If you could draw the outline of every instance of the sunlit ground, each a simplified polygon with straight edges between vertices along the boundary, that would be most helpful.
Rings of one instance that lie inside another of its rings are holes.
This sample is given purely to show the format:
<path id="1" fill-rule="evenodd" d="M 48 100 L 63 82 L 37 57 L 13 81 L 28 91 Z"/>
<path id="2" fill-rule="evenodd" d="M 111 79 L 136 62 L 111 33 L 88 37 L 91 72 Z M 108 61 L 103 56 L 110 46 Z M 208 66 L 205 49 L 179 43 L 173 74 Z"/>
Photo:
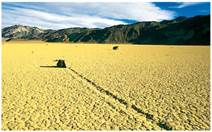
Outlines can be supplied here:
<path id="1" fill-rule="evenodd" d="M 210 130 L 209 94 L 210 46 L 182 46 L 118 45 L 118 50 L 113 50 L 113 45 L 81 44 L 68 44 L 60 43 L 54 44 L 36 41 L 12 41 L 10 42 L 4 42 L 2 48 L 3 53 L 2 72 L 2 129 L 5 130 L 139 130 L 158 130 L 163 129 L 167 130 L 171 129 L 178 130 Z M 58 68 L 54 67 L 57 59 L 64 59 L 66 63 L 67 68 Z"/>

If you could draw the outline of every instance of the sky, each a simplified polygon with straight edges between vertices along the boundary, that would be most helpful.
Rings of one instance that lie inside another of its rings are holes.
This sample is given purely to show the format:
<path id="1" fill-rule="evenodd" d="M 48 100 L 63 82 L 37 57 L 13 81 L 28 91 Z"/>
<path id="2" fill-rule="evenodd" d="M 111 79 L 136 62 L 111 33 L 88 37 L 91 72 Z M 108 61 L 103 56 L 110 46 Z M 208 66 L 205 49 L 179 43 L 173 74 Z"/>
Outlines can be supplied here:
<path id="1" fill-rule="evenodd" d="M 45 29 L 58 29 L 74 27 L 100 28 L 103 28 L 115 25 L 124 24 L 131 24 L 136 22 L 145 21 L 156 21 L 169 20 L 174 19 L 180 16 L 192 17 L 198 15 L 206 15 L 210 14 L 210 2 L 152 2 L 122 3 L 85 3 L 55 3 L 21 2 L 2 2 L 2 28 L 13 25 L 21 25 L 34 26 Z"/>

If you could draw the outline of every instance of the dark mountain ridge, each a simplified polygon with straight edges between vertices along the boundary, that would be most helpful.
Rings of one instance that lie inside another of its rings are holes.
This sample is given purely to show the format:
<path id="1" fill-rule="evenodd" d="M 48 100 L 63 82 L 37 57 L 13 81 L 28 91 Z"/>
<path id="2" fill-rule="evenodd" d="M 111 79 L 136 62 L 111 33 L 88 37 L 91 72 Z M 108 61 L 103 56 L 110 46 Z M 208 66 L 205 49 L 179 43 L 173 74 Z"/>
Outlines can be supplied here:
<path id="1" fill-rule="evenodd" d="M 172 44 L 185 45 L 183 44 L 190 45 L 210 45 L 210 15 L 203 16 L 197 16 L 189 18 L 183 17 L 179 17 L 175 19 L 171 20 L 166 20 L 159 22 L 154 21 L 144 22 L 138 22 L 133 24 L 125 25 L 119 25 L 108 27 L 103 29 L 93 28 L 69 28 L 57 30 L 46 30 L 35 27 L 17 25 L 6 27 L 2 29 L 2 37 L 7 39 L 14 40 L 18 39 L 31 40 L 40 40 L 50 42 L 72 42 L 95 43 L 122 43 L 145 44 Z"/>

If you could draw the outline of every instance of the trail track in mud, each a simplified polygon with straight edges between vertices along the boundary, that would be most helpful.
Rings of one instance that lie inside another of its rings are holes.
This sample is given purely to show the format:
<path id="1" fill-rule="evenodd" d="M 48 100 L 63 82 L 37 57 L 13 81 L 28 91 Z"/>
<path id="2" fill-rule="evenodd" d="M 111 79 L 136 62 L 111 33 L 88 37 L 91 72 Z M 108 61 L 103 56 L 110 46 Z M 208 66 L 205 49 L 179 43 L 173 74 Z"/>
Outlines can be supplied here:
<path id="1" fill-rule="evenodd" d="M 113 45 L 91 45 L 47 44 L 40 42 L 33 43 L 29 42 L 7 42 L 11 45 L 4 44 L 2 50 L 3 50 L 2 73 L 2 129 L 5 130 L 159 130 L 163 129 L 167 130 L 171 129 L 176 130 L 209 130 L 210 126 L 210 105 L 209 101 L 210 81 L 209 77 L 210 69 L 210 46 L 152 46 L 120 45 L 117 51 L 112 50 Z M 53 67 L 56 65 L 55 59 L 65 59 L 68 68 L 65 69 Z"/>

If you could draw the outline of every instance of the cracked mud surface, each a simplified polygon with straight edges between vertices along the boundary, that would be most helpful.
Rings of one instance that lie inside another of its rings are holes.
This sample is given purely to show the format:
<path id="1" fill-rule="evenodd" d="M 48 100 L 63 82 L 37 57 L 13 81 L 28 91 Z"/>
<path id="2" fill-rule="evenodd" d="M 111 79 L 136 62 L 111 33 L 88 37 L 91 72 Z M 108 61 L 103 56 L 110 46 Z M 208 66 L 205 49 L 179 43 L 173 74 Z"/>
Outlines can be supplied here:
<path id="1" fill-rule="evenodd" d="M 181 130 L 209 130 L 210 126 L 209 95 L 209 81 L 210 51 L 209 46 L 146 46 L 120 45 L 118 50 L 112 51 L 112 45 L 69 45 L 65 44 L 57 45 L 35 44 L 31 44 L 21 44 L 15 45 L 3 44 L 3 48 L 2 79 L 2 129 L 5 130 L 153 130 L 168 129 Z M 65 59 L 68 68 L 64 69 L 57 68 L 39 67 L 42 66 L 52 66 L 56 64 L 53 60 L 60 58 Z M 9 42 L 12 43 L 21 43 L 19 42 Z"/>

